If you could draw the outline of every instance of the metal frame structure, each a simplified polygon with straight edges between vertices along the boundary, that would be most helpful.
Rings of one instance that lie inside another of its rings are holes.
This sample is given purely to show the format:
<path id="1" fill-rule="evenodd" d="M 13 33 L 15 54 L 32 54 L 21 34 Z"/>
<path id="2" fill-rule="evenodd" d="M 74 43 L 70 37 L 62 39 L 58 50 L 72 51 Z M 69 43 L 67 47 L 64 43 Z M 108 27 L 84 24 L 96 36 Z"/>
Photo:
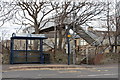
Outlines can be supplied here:
<path id="1" fill-rule="evenodd" d="M 37 63 L 44 64 L 44 54 L 46 53 L 43 53 L 43 40 L 48 38 L 46 37 L 32 37 L 18 36 L 13 36 L 12 34 L 11 40 L 11 44 L 10 51 L 11 49 L 10 54 L 10 64 L 21 63 Z M 39 40 L 40 42 L 40 46 L 39 50 L 28 50 L 28 40 Z M 14 47 L 14 40 L 26 40 L 26 46 L 25 50 L 15 50 Z M 31 62 L 27 61 L 29 56 L 28 57 L 28 52 L 37 52 L 41 55 L 37 56 L 33 56 L 37 58 L 38 58 L 39 56 L 40 60 L 36 62 Z M 24 57 L 25 58 L 25 62 L 17 62 L 13 59 L 17 58 L 15 57 L 19 58 L 20 57 Z M 19 53 L 21 51 L 25 52 L 25 55 L 23 56 L 15 56 L 15 54 Z"/>

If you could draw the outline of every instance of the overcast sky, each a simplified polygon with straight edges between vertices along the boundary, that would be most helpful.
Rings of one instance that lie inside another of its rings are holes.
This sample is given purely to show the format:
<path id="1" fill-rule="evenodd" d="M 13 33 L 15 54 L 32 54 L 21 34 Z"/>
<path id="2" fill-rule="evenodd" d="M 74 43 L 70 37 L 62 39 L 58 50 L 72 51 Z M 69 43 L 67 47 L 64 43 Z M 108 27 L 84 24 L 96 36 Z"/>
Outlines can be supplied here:
<path id="1" fill-rule="evenodd" d="M 7 39 L 10 39 L 11 36 L 12 35 L 12 33 L 16 33 L 16 31 L 18 31 L 21 28 L 21 26 L 19 26 L 11 23 L 11 22 L 8 22 L 4 24 L 2 27 L 0 27 L 0 37 L 3 37 L 5 39 L 7 38 Z M 98 22 L 93 22 L 96 27 L 100 25 L 100 22 L 98 21 Z M 117 2 L 120 1 L 120 0 L 108 0 L 108 1 L 112 1 L 113 3 L 115 3 L 115 1 L 117 1 Z M 107 0 L 101 0 L 101 1 L 104 1 L 107 2 Z M 24 27 L 22 27 L 21 31 L 19 31 L 20 33 Z M 81 1 L 81 0 L 75 0 L 75 1 Z M 59 0 L 59 1 L 64 1 L 64 0 Z M 6 0 L 7 2 L 8 0 Z M 0 39 L 1 40 L 1 38 Z M 4 0 L 5 1 L 5 0 Z M 12 1 L 12 0 L 11 0 Z M 92 0 L 93 1 L 93 0 Z M 95 0 L 94 0 L 95 1 Z M 96 1 L 97 1 L 97 0 Z M 104 24 L 104 23 L 103 23 Z"/>

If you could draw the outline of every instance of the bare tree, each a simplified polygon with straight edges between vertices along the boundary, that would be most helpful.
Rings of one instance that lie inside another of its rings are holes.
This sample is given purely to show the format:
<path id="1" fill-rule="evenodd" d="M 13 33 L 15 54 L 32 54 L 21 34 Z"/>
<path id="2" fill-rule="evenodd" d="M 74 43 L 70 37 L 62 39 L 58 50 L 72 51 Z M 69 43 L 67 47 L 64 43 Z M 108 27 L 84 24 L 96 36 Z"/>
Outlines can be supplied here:
<path id="1" fill-rule="evenodd" d="M 18 2 L 13 2 L 9 5 L 13 5 L 11 9 L 10 7 L 10 11 L 11 12 L 5 11 L 9 13 L 2 16 L 6 16 L 4 18 L 4 20 L 11 20 L 7 18 L 10 16 L 12 17 L 10 18 L 14 18 L 14 23 L 21 25 L 25 25 L 30 27 L 34 27 L 35 31 L 35 34 L 39 34 L 41 29 L 43 28 L 50 19 L 51 18 L 48 18 L 46 17 L 53 12 L 56 14 L 55 19 L 57 19 L 57 28 L 59 35 L 59 40 L 58 49 L 63 49 L 63 38 L 66 34 L 66 31 L 63 31 L 63 28 L 65 28 L 65 24 L 67 24 L 69 28 L 68 30 L 70 29 L 74 22 L 77 25 L 81 25 L 82 25 L 95 18 L 104 11 L 105 5 L 104 3 L 100 2 L 96 3 L 92 2 L 85 2 L 87 1 L 79 2 L 75 3 L 75 6 L 73 6 L 73 2 L 72 1 L 66 2 L 56 3 L 58 2 L 34 2 L 16 1 Z M 75 10 L 76 14 L 76 17 L 74 21 L 72 18 L 72 14 Z M 48 19 L 46 21 L 43 25 L 44 18 L 45 20 L 46 18 Z M 68 23 L 65 21 L 70 20 Z M 78 27 L 76 26 L 75 28 L 78 29 Z"/>
<path id="2" fill-rule="evenodd" d="M 116 25 L 116 29 L 115 42 L 115 53 L 119 52 L 118 53 L 120 52 L 120 50 L 116 49 L 119 48 L 116 46 L 120 44 L 120 39 L 119 41 L 120 37 L 120 11 L 119 13 L 120 7 L 120 3 L 119 5 L 120 1 L 119 0 L 118 4 L 116 0 L 117 5 L 116 3 L 115 13 L 115 17 Z"/>
<path id="3" fill-rule="evenodd" d="M 47 18 L 55 9 L 55 8 L 51 6 L 53 6 L 51 2 L 45 2 L 35 1 L 37 2 L 31 1 L 33 2 L 27 1 L 29 2 L 22 0 L 24 1 L 20 1 L 6 2 L 1 2 L 0 11 L 2 15 L 0 17 L 0 21 L 4 22 L 0 25 L 2 25 L 6 22 L 12 20 L 14 24 L 23 25 L 31 27 L 34 27 L 35 31 L 35 34 L 39 34 L 41 29 L 43 28 L 50 19 L 47 20 L 43 22 L 43 20 Z"/>
<path id="4" fill-rule="evenodd" d="M 13 2 L 8 2 L 0 1 L 0 15 L 1 13 L 0 18 L 0 26 L 3 26 L 5 24 L 3 23 L 9 22 L 12 18 L 13 20 L 13 16 L 16 14 L 17 10 L 16 4 L 15 6 Z"/>
<path id="5" fill-rule="evenodd" d="M 34 1 L 36 2 L 32 1 L 33 2 L 27 1 L 29 2 L 22 0 L 24 1 L 16 1 L 10 2 L 6 2 L 1 6 L 3 7 L 2 11 L 4 14 L 0 16 L 2 23 L 3 21 L 2 26 L 6 21 L 10 21 L 10 19 L 13 23 L 14 24 L 20 25 L 22 26 L 26 26 L 30 28 L 33 27 L 35 31 L 35 34 L 39 34 L 41 30 L 46 24 L 48 21 L 49 23 L 50 18 L 47 17 L 50 16 L 56 8 L 54 7 L 53 6 L 51 2 L 46 2 Z M 35 46 L 38 47 L 36 46 L 37 42 L 35 40 Z M 48 18 L 47 19 L 47 20 L 44 19 Z M 3 10 L 6 9 L 8 10 Z"/>
<path id="6" fill-rule="evenodd" d="M 119 6 L 114 3 L 112 3 L 108 1 L 107 4 L 107 5 L 106 9 L 107 7 L 106 12 L 106 18 L 107 18 L 105 22 L 108 24 L 104 25 L 107 27 L 105 27 L 107 30 L 107 35 L 106 32 L 104 37 L 108 39 L 109 41 L 108 46 L 110 47 L 109 51 L 110 49 L 110 53 L 112 53 L 114 49 L 113 49 L 115 46 L 115 53 L 119 52 L 116 50 L 118 50 L 117 47 L 119 44 L 118 45 L 119 39 L 118 40 L 119 32 L 119 14 L 118 16 L 119 11 L 117 10 L 120 8 L 116 6 Z"/>
<path id="7" fill-rule="evenodd" d="M 65 37 L 66 31 L 63 33 L 62 34 L 63 29 L 61 28 L 65 27 L 65 24 L 67 24 L 70 30 L 71 26 L 73 26 L 73 22 L 74 23 L 76 24 L 75 28 L 78 29 L 79 29 L 77 25 L 84 25 L 84 24 L 88 22 L 86 21 L 90 21 L 90 20 L 98 18 L 97 16 L 104 12 L 105 10 L 105 3 L 100 2 L 102 3 L 97 2 L 99 3 L 89 2 L 83 1 L 85 2 L 81 2 L 75 3 L 75 6 L 73 6 L 73 2 L 64 2 L 60 4 L 61 3 L 57 3 L 56 6 L 57 7 L 58 7 L 60 8 L 56 10 L 57 15 L 58 13 L 57 18 L 58 19 L 57 26 L 58 24 L 57 28 L 59 29 L 58 33 L 59 31 L 59 44 L 58 48 L 61 49 L 62 49 L 62 42 L 63 40 L 62 39 L 64 35 Z M 73 21 L 73 17 L 72 15 L 74 14 L 71 14 L 75 11 L 76 13 L 76 17 Z M 65 21 L 68 20 L 69 20 L 68 23 Z"/>
<path id="8" fill-rule="evenodd" d="M 18 2 L 17 5 L 18 6 L 20 7 L 23 13 L 23 15 L 19 15 L 22 17 L 22 24 L 24 25 L 28 25 L 32 27 L 34 27 L 35 31 L 35 34 L 39 34 L 41 29 L 42 29 L 49 20 L 49 19 L 45 22 L 43 23 L 45 24 L 41 24 L 44 19 L 48 17 L 45 16 L 49 15 L 53 10 L 54 12 L 54 8 L 51 7 L 51 2 Z M 17 19 L 19 19 L 18 17 Z"/>
<path id="9" fill-rule="evenodd" d="M 66 32 L 67 31 L 63 31 L 63 27 L 65 30 L 65 24 L 71 24 L 66 22 L 67 18 L 68 18 L 72 17 L 70 16 L 72 12 L 83 6 L 84 6 L 84 4 L 75 6 L 73 8 L 73 6 L 72 2 L 63 2 L 61 3 L 53 3 L 57 6 L 54 6 L 59 8 L 57 9 L 56 10 L 56 14 L 57 14 L 55 18 L 55 20 L 58 22 L 56 22 L 59 35 L 59 40 L 58 49 L 60 49 L 61 51 L 63 42 L 63 37 L 65 36 Z M 79 7 L 78 8 L 78 6 L 79 6 Z"/>
<path id="10" fill-rule="evenodd" d="M 113 49 L 115 45 L 115 53 L 117 53 L 118 37 L 119 35 L 118 31 L 119 33 L 119 18 L 117 14 L 117 10 L 116 7 L 111 8 L 109 7 L 113 5 L 117 6 L 116 5 L 109 2 L 108 3 L 107 16 L 107 23 L 108 33 L 109 45 L 111 48 L 110 47 L 110 52 L 113 52 L 114 49 Z M 113 13 L 115 14 L 111 14 L 108 12 L 112 11 L 113 8 Z M 113 40 L 114 40 L 114 41 L 113 42 Z"/>

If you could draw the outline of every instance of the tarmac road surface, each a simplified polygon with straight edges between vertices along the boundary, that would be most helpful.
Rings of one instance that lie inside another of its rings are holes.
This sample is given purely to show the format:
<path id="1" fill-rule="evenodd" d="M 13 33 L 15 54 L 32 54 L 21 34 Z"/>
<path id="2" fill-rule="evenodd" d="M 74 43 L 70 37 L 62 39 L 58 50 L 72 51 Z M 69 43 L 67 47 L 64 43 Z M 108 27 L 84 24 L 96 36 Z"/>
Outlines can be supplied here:
<path id="1" fill-rule="evenodd" d="M 23 68 L 11 70 L 3 70 L 2 77 L 5 78 L 16 78 L 18 79 L 16 80 L 20 80 L 17 78 L 27 78 L 35 79 L 50 78 L 118 78 L 118 66 L 96 66 L 92 67 L 82 67 L 70 68 L 72 67 L 68 68 L 29 68 L 23 69 Z M 13 80 L 15 79 L 11 79 Z"/>

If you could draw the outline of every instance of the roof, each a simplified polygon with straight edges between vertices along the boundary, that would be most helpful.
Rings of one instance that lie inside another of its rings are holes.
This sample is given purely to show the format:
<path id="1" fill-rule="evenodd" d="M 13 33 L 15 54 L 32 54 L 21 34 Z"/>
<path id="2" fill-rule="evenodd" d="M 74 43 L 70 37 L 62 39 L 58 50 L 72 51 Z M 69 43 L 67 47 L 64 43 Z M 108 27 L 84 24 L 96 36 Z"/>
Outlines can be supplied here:
<path id="1" fill-rule="evenodd" d="M 13 33 L 11 39 L 47 39 L 47 37 L 43 34 L 17 34 Z"/>
<path id="2" fill-rule="evenodd" d="M 24 37 L 20 36 L 22 37 L 17 36 L 15 37 L 11 37 L 11 39 L 32 39 L 30 40 L 35 39 L 47 39 L 47 37 Z"/>

